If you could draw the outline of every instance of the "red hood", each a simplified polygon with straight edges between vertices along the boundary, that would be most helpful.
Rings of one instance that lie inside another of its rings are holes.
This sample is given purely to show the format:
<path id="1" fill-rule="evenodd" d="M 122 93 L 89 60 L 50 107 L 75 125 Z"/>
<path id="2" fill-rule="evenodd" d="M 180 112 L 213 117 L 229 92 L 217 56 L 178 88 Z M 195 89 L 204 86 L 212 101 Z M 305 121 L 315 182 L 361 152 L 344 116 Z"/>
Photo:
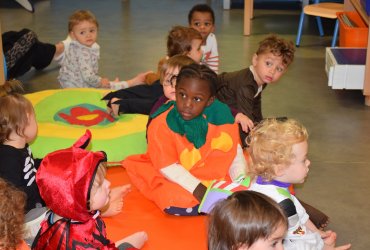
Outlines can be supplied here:
<path id="1" fill-rule="evenodd" d="M 90 194 L 91 185 L 96 173 L 97 167 L 100 162 L 106 161 L 106 156 L 104 152 L 92 152 L 84 149 L 88 144 L 91 138 L 91 133 L 88 129 L 85 134 L 72 147 L 53 152 L 45 156 L 37 172 L 36 181 L 40 191 L 41 196 L 52 211 L 62 217 L 83 222 L 87 221 L 95 214 L 89 211 L 88 202 Z"/>

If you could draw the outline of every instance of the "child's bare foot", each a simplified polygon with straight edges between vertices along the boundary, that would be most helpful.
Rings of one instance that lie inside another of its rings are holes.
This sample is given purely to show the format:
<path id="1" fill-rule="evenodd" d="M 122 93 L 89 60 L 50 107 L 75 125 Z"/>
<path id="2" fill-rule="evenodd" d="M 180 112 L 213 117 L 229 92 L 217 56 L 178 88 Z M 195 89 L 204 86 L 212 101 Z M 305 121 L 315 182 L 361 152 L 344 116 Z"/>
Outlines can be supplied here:
<path id="1" fill-rule="evenodd" d="M 110 196 L 110 201 L 111 201 L 122 198 L 128 194 L 131 190 L 131 186 L 130 184 L 126 184 L 128 185 L 119 186 L 111 189 Z"/>
<path id="2" fill-rule="evenodd" d="M 126 196 L 131 189 L 131 185 L 127 183 L 127 185 L 116 187 L 111 190 L 109 203 L 101 210 L 103 218 L 104 217 L 110 217 L 118 214 L 122 211 L 123 203 L 123 197 Z"/>
<path id="3" fill-rule="evenodd" d="M 124 242 L 126 242 L 130 244 L 134 247 L 138 249 L 141 249 L 145 243 L 148 239 L 148 236 L 146 232 L 142 231 L 141 232 L 137 232 L 117 242 L 116 241 L 116 246 L 123 243 Z"/>
<path id="4" fill-rule="evenodd" d="M 111 108 L 112 112 L 111 115 L 115 117 L 118 117 L 119 115 L 119 104 L 115 104 L 113 103 L 121 99 L 117 98 L 112 98 L 111 101 Z"/>

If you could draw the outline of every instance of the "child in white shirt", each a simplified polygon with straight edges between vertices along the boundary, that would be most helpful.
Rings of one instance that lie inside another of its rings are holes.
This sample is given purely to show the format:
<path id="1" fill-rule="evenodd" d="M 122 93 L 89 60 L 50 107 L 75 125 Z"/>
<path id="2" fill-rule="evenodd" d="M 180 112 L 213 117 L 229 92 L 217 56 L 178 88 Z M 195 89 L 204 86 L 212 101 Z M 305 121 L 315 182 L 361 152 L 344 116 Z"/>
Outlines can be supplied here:
<path id="1" fill-rule="evenodd" d="M 197 4 L 189 11 L 188 18 L 189 26 L 195 29 L 200 32 L 203 39 L 202 48 L 203 54 L 202 63 L 206 65 L 210 68 L 216 73 L 218 73 L 219 65 L 219 57 L 216 37 L 214 33 L 215 25 L 215 17 L 214 13 L 212 9 L 209 5 L 205 4 Z"/>

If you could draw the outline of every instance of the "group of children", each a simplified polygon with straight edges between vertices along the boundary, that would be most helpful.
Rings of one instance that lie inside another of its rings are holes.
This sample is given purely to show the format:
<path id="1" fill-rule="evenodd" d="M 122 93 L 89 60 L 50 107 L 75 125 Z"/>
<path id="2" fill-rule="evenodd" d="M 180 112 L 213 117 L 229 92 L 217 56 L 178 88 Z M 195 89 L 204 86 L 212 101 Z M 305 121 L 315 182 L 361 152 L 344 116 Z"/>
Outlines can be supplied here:
<path id="1" fill-rule="evenodd" d="M 137 84 L 149 81 L 146 73 L 139 74 L 133 81 L 121 82 L 108 80 L 97 75 L 99 54 L 99 47 L 96 43 L 98 23 L 89 11 L 78 11 L 72 15 L 69 26 L 70 40 L 63 41 L 64 50 L 59 59 L 62 65 L 59 80 L 64 87 L 113 87 L 115 82 L 123 88 L 108 94 L 102 99 L 107 101 L 108 111 L 115 115 L 130 113 L 150 114 L 147 129 L 147 153 L 129 156 L 122 163 L 134 185 L 163 211 L 173 215 L 198 215 L 204 212 L 209 213 L 208 242 L 209 249 L 349 249 L 350 245 L 335 247 L 336 233 L 319 229 L 326 224 L 313 223 L 304 207 L 289 189 L 291 185 L 304 182 L 309 170 L 307 130 L 298 122 L 292 119 L 263 119 L 261 108 L 261 93 L 268 84 L 278 81 L 294 58 L 294 47 L 292 43 L 273 35 L 264 39 L 253 56 L 251 66 L 241 71 L 218 74 L 218 60 L 217 44 L 214 34 L 214 13 L 208 5 L 202 4 L 193 7 L 189 14 L 189 27 L 173 26 L 167 37 L 167 57 L 159 63 L 159 73 L 150 84 Z M 9 210 L 15 196 L 0 201 L 9 207 L 0 206 L 8 216 L 0 224 L 12 224 L 15 234 L 3 229 L 0 234 L 0 249 L 19 249 L 23 247 L 20 223 L 24 223 L 24 217 L 20 216 L 18 221 L 11 221 L 12 216 L 24 213 L 40 226 L 38 219 L 43 219 L 31 249 L 44 249 L 46 244 L 54 249 L 67 249 L 73 245 L 88 249 L 140 249 L 148 238 L 146 232 L 138 232 L 116 243 L 109 241 L 106 236 L 104 222 L 99 215 L 113 216 L 122 208 L 123 198 L 129 191 L 130 186 L 121 186 L 109 192 L 110 183 L 105 179 L 106 157 L 105 152 L 92 152 L 85 149 L 90 141 L 92 134 L 88 131 L 72 147 L 47 154 L 42 161 L 34 159 L 28 145 L 37 135 L 36 117 L 30 102 L 19 93 L 21 89 L 17 83 L 9 81 L 0 87 L 0 140 L 0 178 L 0 188 L 6 193 L 15 192 L 14 186 L 26 193 L 25 211 L 22 206 Z M 227 198 L 213 200 L 212 189 L 224 190 L 227 185 Z M 209 211 L 203 211 L 200 205 L 206 202 L 211 203 Z M 15 193 L 18 204 L 23 204 L 24 195 Z M 78 71 L 79 60 L 85 58 L 82 72 Z"/>

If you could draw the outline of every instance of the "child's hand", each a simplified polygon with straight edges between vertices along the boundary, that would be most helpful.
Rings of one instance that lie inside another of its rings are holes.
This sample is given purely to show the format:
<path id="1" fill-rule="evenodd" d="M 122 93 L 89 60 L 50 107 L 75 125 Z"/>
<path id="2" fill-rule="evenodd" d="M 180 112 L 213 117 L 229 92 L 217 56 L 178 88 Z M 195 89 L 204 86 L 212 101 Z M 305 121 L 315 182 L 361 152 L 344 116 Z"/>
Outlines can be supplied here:
<path id="1" fill-rule="evenodd" d="M 104 88 L 110 88 L 110 83 L 109 79 L 105 78 L 102 78 L 100 84 L 101 82 L 101 87 Z"/>
<path id="2" fill-rule="evenodd" d="M 237 113 L 237 115 L 235 117 L 235 122 L 240 124 L 242 128 L 243 131 L 247 133 L 249 131 L 254 127 L 254 124 L 252 120 L 247 117 L 247 116 L 242 113 Z"/>
<path id="3" fill-rule="evenodd" d="M 129 86 L 130 87 L 142 84 L 146 83 L 145 82 L 146 75 L 150 73 L 153 73 L 153 71 L 146 71 L 148 72 L 144 72 L 140 73 L 133 78 L 127 81 L 127 82 Z"/>
<path id="4" fill-rule="evenodd" d="M 342 250 L 346 250 L 351 248 L 351 244 L 347 244 L 342 246 L 336 247 L 335 247 L 337 236 L 338 235 L 334 232 L 330 230 L 326 231 L 319 231 L 320 235 L 323 240 L 326 247 L 323 248 L 326 249 L 331 249 Z"/>

